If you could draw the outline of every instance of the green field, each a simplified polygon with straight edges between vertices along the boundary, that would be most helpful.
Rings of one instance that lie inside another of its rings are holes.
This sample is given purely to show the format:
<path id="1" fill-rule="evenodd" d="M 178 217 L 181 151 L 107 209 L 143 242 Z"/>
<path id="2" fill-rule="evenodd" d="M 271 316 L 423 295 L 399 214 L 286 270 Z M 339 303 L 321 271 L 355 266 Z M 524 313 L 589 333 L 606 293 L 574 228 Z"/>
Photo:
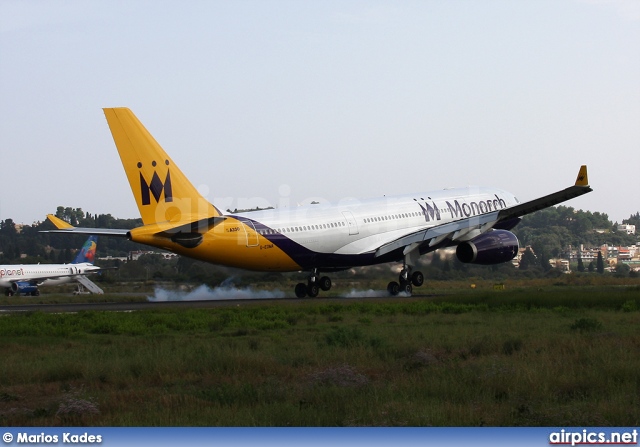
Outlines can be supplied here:
<path id="1" fill-rule="evenodd" d="M 344 299 L 326 303 L 315 301 L 246 304 L 202 310 L 177 308 L 126 313 L 103 312 L 7 314 L 1 317 L 0 424 L 9 426 L 489 426 L 640 426 L 640 285 L 594 286 L 543 285 L 495 291 L 488 287 L 439 292 L 430 297 L 366 300 Z M 37 299 L 59 301 L 64 298 L 50 296 Z"/>

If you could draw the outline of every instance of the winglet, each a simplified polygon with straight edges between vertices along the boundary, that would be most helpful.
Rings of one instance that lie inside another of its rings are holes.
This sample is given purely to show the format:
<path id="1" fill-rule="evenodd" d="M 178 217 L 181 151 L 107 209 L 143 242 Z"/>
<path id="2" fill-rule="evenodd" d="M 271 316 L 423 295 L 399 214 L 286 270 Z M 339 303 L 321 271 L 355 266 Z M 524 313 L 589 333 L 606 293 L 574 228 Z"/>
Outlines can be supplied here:
<path id="1" fill-rule="evenodd" d="M 56 217 L 56 216 L 52 214 L 48 214 L 47 217 L 52 224 L 58 229 L 64 229 L 73 228 L 73 226 L 67 222 L 63 220 Z"/>
<path id="2" fill-rule="evenodd" d="M 579 171 L 575 184 L 575 186 L 589 186 L 587 171 L 587 167 L 586 165 L 582 165 Z"/>

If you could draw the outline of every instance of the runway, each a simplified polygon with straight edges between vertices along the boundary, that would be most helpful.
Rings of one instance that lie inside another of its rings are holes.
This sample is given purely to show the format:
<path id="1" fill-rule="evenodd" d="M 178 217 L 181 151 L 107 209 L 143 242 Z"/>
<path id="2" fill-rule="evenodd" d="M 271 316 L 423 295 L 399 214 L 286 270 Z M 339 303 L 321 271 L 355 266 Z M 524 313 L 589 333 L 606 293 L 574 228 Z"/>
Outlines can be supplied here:
<path id="1" fill-rule="evenodd" d="M 232 299 L 165 301 L 115 302 L 60 303 L 50 304 L 28 304 L 0 305 L 0 315 L 9 313 L 32 312 L 61 313 L 72 313 L 86 311 L 100 311 L 125 312 L 142 311 L 156 309 L 200 309 L 261 304 L 273 304 L 278 303 L 287 304 L 349 302 L 367 300 L 401 300 L 430 297 L 434 295 L 414 295 L 410 297 L 365 297 L 353 298 L 339 297 L 317 298 L 268 298 L 246 299 Z"/>
<path id="2" fill-rule="evenodd" d="M 101 302 L 41 304 L 0 305 L 0 313 L 31 312 L 64 313 L 68 313 L 86 311 L 104 311 L 121 312 L 138 311 L 154 309 L 181 308 L 209 308 L 235 306 L 259 302 L 262 303 L 269 303 L 287 301 L 304 301 L 297 299 L 283 299 L 250 299 L 210 300 L 179 301 L 137 302 Z"/>

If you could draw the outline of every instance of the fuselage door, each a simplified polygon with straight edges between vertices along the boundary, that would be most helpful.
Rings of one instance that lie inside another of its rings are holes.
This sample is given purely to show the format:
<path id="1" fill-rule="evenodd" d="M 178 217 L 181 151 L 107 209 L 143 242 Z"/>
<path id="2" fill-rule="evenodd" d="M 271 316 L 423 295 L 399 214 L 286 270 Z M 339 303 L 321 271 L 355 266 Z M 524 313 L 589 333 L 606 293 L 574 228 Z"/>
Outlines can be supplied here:
<path id="1" fill-rule="evenodd" d="M 258 234 L 252 221 L 246 220 L 241 221 L 246 237 L 246 247 L 255 247 L 259 245 L 259 241 Z"/>
<path id="2" fill-rule="evenodd" d="M 356 235 L 359 233 L 356 220 L 353 215 L 351 211 L 343 211 L 342 213 L 347 223 L 350 235 Z"/>

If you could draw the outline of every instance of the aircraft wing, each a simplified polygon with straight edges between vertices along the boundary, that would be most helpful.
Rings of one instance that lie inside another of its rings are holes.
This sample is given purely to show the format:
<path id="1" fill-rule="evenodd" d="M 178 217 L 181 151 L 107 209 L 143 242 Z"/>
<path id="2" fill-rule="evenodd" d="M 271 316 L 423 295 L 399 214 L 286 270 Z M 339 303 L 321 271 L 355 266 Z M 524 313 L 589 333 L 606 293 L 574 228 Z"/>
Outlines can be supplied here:
<path id="1" fill-rule="evenodd" d="M 430 247 L 438 244 L 447 239 L 454 241 L 468 234 L 471 230 L 478 229 L 482 232 L 492 228 L 498 221 L 498 212 L 490 213 L 459 220 L 421 230 L 404 236 L 396 240 L 383 245 L 376 250 L 375 256 L 378 257 L 400 248 L 405 247 L 405 252 L 409 251 L 413 248 L 423 243 L 428 242 Z"/>
<path id="2" fill-rule="evenodd" d="M 45 275 L 37 277 L 33 277 L 26 281 L 33 284 L 35 283 L 39 286 L 43 284 L 46 280 L 52 280 L 64 278 L 69 277 L 74 277 L 80 275 L 78 274 L 61 274 L 57 275 Z"/>
<path id="3" fill-rule="evenodd" d="M 545 208 L 550 207 L 592 191 L 588 184 L 580 185 L 576 184 L 561 191 L 511 207 L 499 211 L 499 220 L 505 220 L 526 215 Z M 584 168 L 584 176 L 586 179 L 586 166 L 582 166 L 581 173 Z"/>
<path id="4" fill-rule="evenodd" d="M 417 247 L 427 243 L 430 248 L 446 240 L 456 242 L 463 238 L 467 238 L 471 235 L 479 235 L 494 227 L 500 222 L 508 221 L 563 202 L 592 191 L 588 183 L 587 168 L 584 164 L 580 169 L 575 184 L 563 190 L 523 203 L 496 211 L 459 220 L 417 231 L 385 244 L 376 250 L 375 256 L 378 257 L 400 248 L 404 248 L 405 254 Z"/>

